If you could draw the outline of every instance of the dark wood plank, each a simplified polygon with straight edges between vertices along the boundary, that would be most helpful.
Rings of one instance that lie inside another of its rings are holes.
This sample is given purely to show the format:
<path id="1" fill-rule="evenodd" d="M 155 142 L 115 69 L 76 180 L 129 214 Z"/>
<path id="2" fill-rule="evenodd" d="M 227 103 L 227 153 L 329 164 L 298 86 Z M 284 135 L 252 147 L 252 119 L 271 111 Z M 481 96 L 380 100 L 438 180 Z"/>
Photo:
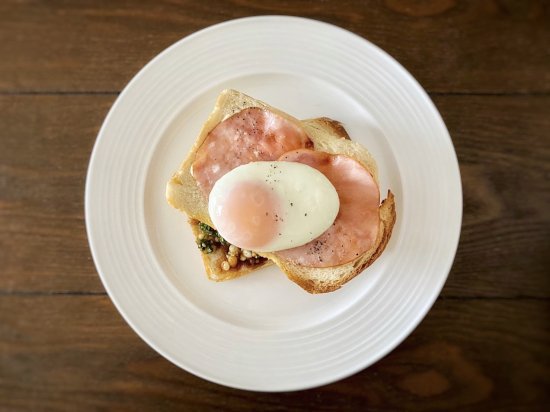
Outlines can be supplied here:
<path id="1" fill-rule="evenodd" d="M 550 280 L 548 276 L 550 265 L 550 188 L 547 183 L 550 172 L 550 97 L 494 97 L 436 96 L 434 100 L 442 114 L 453 139 L 459 160 L 463 187 L 464 209 L 461 238 L 454 266 L 444 291 L 444 295 L 467 296 L 550 296 Z"/>
<path id="2" fill-rule="evenodd" d="M 105 408 L 111 410 L 160 410 L 183 408 L 198 410 L 257 411 L 310 410 L 333 411 L 369 409 L 375 411 L 401 411 L 456 410 L 542 411 L 549 401 L 550 367 L 548 326 L 550 305 L 548 301 L 524 301 L 492 300 L 486 301 L 454 300 L 439 301 L 419 328 L 396 350 L 372 367 L 342 381 L 313 390 L 275 394 L 259 394 L 226 388 L 202 380 L 177 368 L 159 356 L 136 336 L 116 312 L 106 296 L 1 296 L 0 301 L 0 409 L 24 411 L 46 410 L 67 411 Z"/>
<path id="3" fill-rule="evenodd" d="M 276 0 L 258 2 L 246 0 L 196 2 L 191 0 L 137 1 L 91 1 L 68 2 L 60 0 L 44 2 L 7 0 L 0 2 L 0 74 L 0 91 L 119 91 L 144 64 L 166 47 L 183 37 L 204 27 L 233 18 L 267 14 L 292 14 L 316 19 L 339 25 L 371 40 L 397 58 L 429 91 L 456 92 L 550 92 L 550 25 L 544 0 L 509 1 L 501 0 L 431 0 L 419 2 L 400 0 L 368 1 L 352 0 L 323 2 Z"/>
<path id="4" fill-rule="evenodd" d="M 0 162 L 0 290 L 26 290 L 59 291 L 72 290 L 99 291 L 103 290 L 95 270 L 88 247 L 84 221 L 84 185 L 90 154 L 99 128 L 115 96 L 31 96 L 13 97 L 2 96 L 0 100 L 1 145 Z"/>
<path id="5" fill-rule="evenodd" d="M 547 270 L 550 265 L 548 254 L 550 218 L 548 206 L 550 197 L 547 181 L 549 170 L 549 150 L 547 137 L 550 133 L 550 97 L 536 96 L 513 97 L 501 96 L 438 96 L 434 99 L 447 123 L 458 152 L 463 180 L 465 205 L 462 237 L 455 265 L 443 292 L 444 296 L 548 297 L 550 291 Z M 2 149 L 0 157 L 0 291 L 72 291 L 103 292 L 89 254 L 83 219 L 83 199 L 85 175 L 90 152 L 100 124 L 115 96 L 0 96 L 0 116 Z"/>

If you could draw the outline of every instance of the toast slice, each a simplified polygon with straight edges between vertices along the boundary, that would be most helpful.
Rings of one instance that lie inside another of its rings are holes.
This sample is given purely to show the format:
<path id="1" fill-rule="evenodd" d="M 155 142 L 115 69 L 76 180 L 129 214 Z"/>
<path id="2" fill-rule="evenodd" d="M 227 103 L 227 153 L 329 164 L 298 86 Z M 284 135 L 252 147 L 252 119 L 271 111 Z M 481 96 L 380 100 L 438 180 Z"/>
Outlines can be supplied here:
<path id="1" fill-rule="evenodd" d="M 333 154 L 341 154 L 349 156 L 357 161 L 370 172 L 378 185 L 378 172 L 375 161 L 368 151 L 359 144 L 350 140 L 348 134 L 340 123 L 326 117 L 301 121 L 281 111 L 235 90 L 225 90 L 219 95 L 214 109 L 204 125 L 194 145 L 179 169 L 167 183 L 166 197 L 169 204 L 187 214 L 194 234 L 197 239 L 200 234 L 200 222 L 213 226 L 208 211 L 208 204 L 192 175 L 192 165 L 195 159 L 196 153 L 212 129 L 219 123 L 241 110 L 252 107 L 258 107 L 269 110 L 288 120 L 301 126 L 314 144 L 314 149 Z M 380 226 L 376 241 L 372 248 L 352 261 L 342 265 L 325 268 L 304 267 L 283 259 L 275 253 L 261 253 L 262 259 L 256 259 L 254 264 L 244 262 L 227 270 L 220 269 L 220 265 L 227 253 L 227 246 L 221 247 L 208 254 L 202 253 L 205 270 L 210 280 L 219 281 L 232 279 L 266 266 L 273 262 L 294 282 L 310 293 L 322 293 L 334 291 L 360 273 L 380 256 L 390 238 L 396 217 L 394 195 L 389 191 L 387 197 L 380 206 Z"/>
<path id="2" fill-rule="evenodd" d="M 288 120 L 299 125 L 302 123 L 293 117 L 260 101 L 234 90 L 224 90 L 218 97 L 213 111 L 204 124 L 192 148 L 178 170 L 167 183 L 166 192 L 166 197 L 169 204 L 175 208 L 184 212 L 191 218 L 207 224 L 212 227 L 213 224 L 208 213 L 208 200 L 203 195 L 197 183 L 192 175 L 192 165 L 195 160 L 197 150 L 199 149 L 211 130 L 221 122 L 236 113 L 242 110 L 253 107 L 258 107 L 271 111 Z"/>
<path id="3" fill-rule="evenodd" d="M 195 237 L 199 244 L 200 223 L 214 227 L 208 212 L 208 201 L 204 196 L 192 174 L 192 165 L 195 160 L 196 154 L 211 130 L 221 122 L 239 111 L 253 107 L 259 107 L 271 111 L 296 124 L 300 124 L 300 121 L 285 113 L 262 102 L 234 90 L 224 90 L 218 97 L 214 109 L 204 124 L 194 144 L 178 170 L 169 180 L 166 187 L 166 199 L 171 206 L 187 214 L 189 223 Z M 201 253 L 206 273 L 209 279 L 215 281 L 224 281 L 236 278 L 272 264 L 270 260 L 263 258 L 257 263 L 253 264 L 250 260 L 238 263 L 237 267 L 231 267 L 227 270 L 221 269 L 221 263 L 225 260 L 228 250 L 227 245 L 219 245 L 210 253 Z"/>
<path id="4" fill-rule="evenodd" d="M 336 290 L 360 273 L 374 262 L 384 250 L 390 238 L 396 220 L 395 199 L 392 192 L 388 191 L 387 197 L 382 203 L 379 208 L 380 221 L 378 235 L 373 247 L 352 261 L 341 265 L 325 268 L 319 268 L 305 267 L 280 258 L 276 253 L 261 254 L 274 262 L 287 276 L 291 280 L 310 293 L 324 293 Z M 350 140 L 343 126 L 339 123 L 327 118 L 303 120 L 302 125 L 310 138 L 314 143 L 314 149 L 333 154 L 342 154 L 350 157 L 357 161 L 370 172 L 379 186 L 377 165 L 371 154 L 361 145 Z"/>

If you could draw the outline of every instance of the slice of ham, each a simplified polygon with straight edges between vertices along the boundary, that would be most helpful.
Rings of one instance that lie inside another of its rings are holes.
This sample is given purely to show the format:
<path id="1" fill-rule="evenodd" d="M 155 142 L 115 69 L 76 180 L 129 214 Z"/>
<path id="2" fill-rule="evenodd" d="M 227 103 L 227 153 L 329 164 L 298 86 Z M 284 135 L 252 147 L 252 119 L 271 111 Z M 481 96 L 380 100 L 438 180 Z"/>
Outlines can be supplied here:
<path id="1" fill-rule="evenodd" d="M 271 161 L 276 160 L 286 152 L 302 148 L 313 147 L 312 142 L 300 126 L 268 110 L 255 107 L 245 109 L 233 115 L 220 123 L 210 131 L 207 137 L 197 152 L 192 168 L 193 176 L 204 194 L 207 198 L 216 181 L 228 172 L 237 167 L 255 161 Z"/>
<path id="2" fill-rule="evenodd" d="M 294 248 L 276 252 L 278 256 L 297 264 L 309 267 L 330 267 L 344 264 L 355 259 L 372 247 L 375 243 L 379 228 L 379 208 L 380 198 L 379 189 L 372 175 L 356 161 L 344 155 L 336 155 L 305 149 L 288 152 L 278 160 L 300 162 L 306 164 L 322 172 L 331 182 L 339 195 L 340 203 L 339 212 L 332 226 L 321 235 L 307 244 Z"/>

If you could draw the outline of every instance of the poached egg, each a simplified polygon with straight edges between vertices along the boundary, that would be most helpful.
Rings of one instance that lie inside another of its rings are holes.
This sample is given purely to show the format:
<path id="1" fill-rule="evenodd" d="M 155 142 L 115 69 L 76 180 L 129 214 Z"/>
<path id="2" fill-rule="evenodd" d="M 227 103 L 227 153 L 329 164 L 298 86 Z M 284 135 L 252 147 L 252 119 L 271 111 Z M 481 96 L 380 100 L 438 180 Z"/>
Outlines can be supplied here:
<path id="1" fill-rule="evenodd" d="M 261 252 L 273 252 L 303 245 L 318 237 L 332 225 L 338 213 L 340 204 L 336 189 L 323 173 L 303 163 L 279 161 L 257 161 L 240 166 L 223 175 L 215 184 L 210 194 L 208 207 L 210 216 L 215 227 L 221 235 L 230 243 L 241 248 Z"/>

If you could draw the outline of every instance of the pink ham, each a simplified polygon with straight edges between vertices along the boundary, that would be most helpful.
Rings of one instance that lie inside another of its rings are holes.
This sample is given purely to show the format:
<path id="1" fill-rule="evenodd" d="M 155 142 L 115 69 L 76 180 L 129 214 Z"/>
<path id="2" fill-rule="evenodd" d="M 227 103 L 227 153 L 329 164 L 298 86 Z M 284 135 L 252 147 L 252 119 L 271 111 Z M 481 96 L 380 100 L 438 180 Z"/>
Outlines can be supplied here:
<path id="1" fill-rule="evenodd" d="M 344 264 L 355 259 L 372 247 L 375 243 L 379 227 L 379 206 L 380 200 L 379 189 L 372 175 L 356 161 L 349 157 L 342 155 L 336 155 L 305 149 L 300 149 L 285 154 L 278 160 L 300 162 L 306 164 L 322 172 L 333 184 L 339 196 L 340 202 L 339 212 L 332 226 L 320 236 L 308 243 L 299 247 L 277 252 L 278 256 L 300 265 L 311 267 L 329 267 Z"/>
<path id="2" fill-rule="evenodd" d="M 209 134 L 197 152 L 195 160 L 192 166 L 193 176 L 207 198 L 216 181 L 228 172 L 237 167 L 255 161 L 271 161 L 276 160 L 286 152 L 301 148 L 312 147 L 312 143 L 304 131 L 296 124 L 270 111 L 255 107 L 242 110 L 217 125 Z"/>

